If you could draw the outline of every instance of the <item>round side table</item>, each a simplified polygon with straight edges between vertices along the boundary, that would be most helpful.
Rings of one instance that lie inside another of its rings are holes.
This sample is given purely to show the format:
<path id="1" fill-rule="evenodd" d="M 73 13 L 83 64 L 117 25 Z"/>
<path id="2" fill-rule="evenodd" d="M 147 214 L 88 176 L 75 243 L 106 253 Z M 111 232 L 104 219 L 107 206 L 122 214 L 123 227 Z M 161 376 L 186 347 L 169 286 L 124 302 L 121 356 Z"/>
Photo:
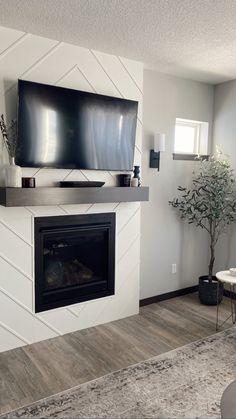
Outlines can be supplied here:
<path id="1" fill-rule="evenodd" d="M 216 330 L 217 330 L 230 318 L 232 318 L 232 323 L 234 324 L 236 320 L 236 302 L 234 292 L 235 294 L 236 280 L 236 276 L 231 275 L 229 270 L 225 271 L 221 271 L 216 273 L 216 276 L 218 280 L 217 289 L 217 313 L 216 326 Z M 219 326 L 219 282 L 223 283 L 224 287 L 224 284 L 228 284 L 230 288 L 229 290 L 230 292 L 231 313 Z"/>
<path id="2" fill-rule="evenodd" d="M 221 410 L 221 418 L 224 419 L 229 419 L 236 418 L 236 397 L 235 399 L 236 391 L 236 380 L 235 380 L 226 388 L 222 396 L 221 401 L 221 406 L 220 404 Z"/>

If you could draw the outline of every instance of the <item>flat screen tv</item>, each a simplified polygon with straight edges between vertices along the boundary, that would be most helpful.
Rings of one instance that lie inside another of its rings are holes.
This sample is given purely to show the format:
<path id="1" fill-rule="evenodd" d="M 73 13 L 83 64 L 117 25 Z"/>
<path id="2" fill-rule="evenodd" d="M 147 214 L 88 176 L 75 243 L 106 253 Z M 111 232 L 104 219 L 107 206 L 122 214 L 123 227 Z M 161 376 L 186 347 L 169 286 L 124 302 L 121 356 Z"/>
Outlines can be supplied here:
<path id="1" fill-rule="evenodd" d="M 133 166 L 138 102 L 119 98 L 90 93 L 66 88 L 19 80 L 18 85 L 18 135 L 16 155 L 16 163 L 23 167 L 48 167 L 78 169 L 108 170 L 127 171 L 132 170 Z"/>

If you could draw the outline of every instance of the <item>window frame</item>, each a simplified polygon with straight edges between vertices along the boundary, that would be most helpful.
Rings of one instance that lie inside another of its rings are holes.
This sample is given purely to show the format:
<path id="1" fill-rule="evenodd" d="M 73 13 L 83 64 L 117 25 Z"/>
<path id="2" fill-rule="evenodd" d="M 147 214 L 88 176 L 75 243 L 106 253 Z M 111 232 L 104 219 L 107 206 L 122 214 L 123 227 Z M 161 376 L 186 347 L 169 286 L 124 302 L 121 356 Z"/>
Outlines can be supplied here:
<path id="1" fill-rule="evenodd" d="M 209 158 L 209 155 L 207 154 L 208 146 L 208 133 L 209 123 L 207 122 L 180 118 L 176 118 L 175 123 L 175 127 L 180 126 L 184 127 L 185 126 L 189 127 L 194 128 L 194 139 L 193 152 L 188 152 L 179 151 L 175 150 L 175 143 L 176 135 L 174 138 L 174 147 L 173 160 L 196 160 L 202 158 Z M 202 152 L 201 148 L 204 148 L 204 152 Z M 175 136 L 176 134 L 176 128 L 175 130 Z"/>

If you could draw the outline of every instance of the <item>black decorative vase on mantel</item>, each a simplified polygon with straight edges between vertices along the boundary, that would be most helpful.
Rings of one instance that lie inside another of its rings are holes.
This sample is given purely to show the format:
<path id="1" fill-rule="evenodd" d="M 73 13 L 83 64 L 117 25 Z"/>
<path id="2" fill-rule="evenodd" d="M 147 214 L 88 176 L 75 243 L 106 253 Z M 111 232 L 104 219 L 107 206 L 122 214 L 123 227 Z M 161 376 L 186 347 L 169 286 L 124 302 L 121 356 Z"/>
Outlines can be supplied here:
<path id="1" fill-rule="evenodd" d="M 134 171 L 133 169 L 134 177 L 135 178 L 139 179 L 138 180 L 138 187 L 142 186 L 141 185 L 140 170 L 140 166 L 134 166 Z"/>
<path id="2" fill-rule="evenodd" d="M 199 277 L 199 299 L 202 304 L 209 305 L 215 305 L 219 304 L 222 300 L 223 296 L 223 292 L 224 288 L 222 283 L 220 281 L 218 285 L 218 281 L 216 277 L 216 276 L 209 277 L 208 275 L 204 275 Z M 218 288 L 218 297 L 217 294 L 217 286 Z"/>

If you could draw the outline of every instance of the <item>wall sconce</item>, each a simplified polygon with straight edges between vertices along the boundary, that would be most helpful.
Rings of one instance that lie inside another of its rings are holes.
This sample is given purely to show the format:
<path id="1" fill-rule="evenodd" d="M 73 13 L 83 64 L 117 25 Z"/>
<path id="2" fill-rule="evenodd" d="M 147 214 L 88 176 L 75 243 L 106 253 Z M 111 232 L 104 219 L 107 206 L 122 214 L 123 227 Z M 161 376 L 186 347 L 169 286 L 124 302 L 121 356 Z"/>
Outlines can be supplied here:
<path id="1" fill-rule="evenodd" d="M 160 152 L 164 152 L 165 150 L 165 134 L 161 133 L 158 133 L 154 135 L 154 149 L 150 151 L 150 168 L 157 168 L 159 172 L 160 166 Z"/>

